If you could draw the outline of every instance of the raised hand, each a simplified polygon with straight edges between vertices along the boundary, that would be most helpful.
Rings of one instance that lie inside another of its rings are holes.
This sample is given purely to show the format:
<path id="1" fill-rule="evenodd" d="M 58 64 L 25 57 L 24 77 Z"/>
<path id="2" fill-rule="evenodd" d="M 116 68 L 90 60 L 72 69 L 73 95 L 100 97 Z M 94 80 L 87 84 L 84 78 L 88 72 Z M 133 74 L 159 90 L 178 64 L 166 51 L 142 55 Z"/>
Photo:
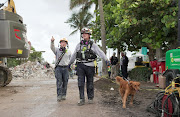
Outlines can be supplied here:
<path id="1" fill-rule="evenodd" d="M 53 36 L 52 35 L 51 41 L 54 42 L 54 40 L 55 40 Z"/>

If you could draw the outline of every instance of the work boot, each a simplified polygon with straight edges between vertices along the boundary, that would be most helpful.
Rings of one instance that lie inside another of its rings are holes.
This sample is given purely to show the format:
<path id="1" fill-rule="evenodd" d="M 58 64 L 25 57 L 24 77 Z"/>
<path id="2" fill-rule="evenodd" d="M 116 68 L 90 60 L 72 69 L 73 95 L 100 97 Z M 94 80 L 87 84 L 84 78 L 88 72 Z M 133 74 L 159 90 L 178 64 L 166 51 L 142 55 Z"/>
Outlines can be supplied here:
<path id="1" fill-rule="evenodd" d="M 66 96 L 64 94 L 62 97 L 62 100 L 66 100 Z"/>
<path id="2" fill-rule="evenodd" d="M 62 101 L 62 97 L 60 96 L 58 96 L 57 99 L 58 102 Z"/>
<path id="3" fill-rule="evenodd" d="M 94 104 L 93 99 L 88 99 L 88 104 L 93 104 L 93 102 Z"/>
<path id="4" fill-rule="evenodd" d="M 81 106 L 85 104 L 85 100 L 84 99 L 80 99 L 79 103 L 78 101 L 78 106 Z"/>

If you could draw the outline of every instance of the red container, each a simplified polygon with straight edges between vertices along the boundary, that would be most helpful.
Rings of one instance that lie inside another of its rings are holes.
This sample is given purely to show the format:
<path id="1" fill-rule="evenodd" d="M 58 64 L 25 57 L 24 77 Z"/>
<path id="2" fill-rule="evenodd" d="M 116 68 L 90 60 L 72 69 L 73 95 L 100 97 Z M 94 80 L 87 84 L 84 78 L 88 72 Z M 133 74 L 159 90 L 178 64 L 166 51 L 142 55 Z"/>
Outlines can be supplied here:
<path id="1" fill-rule="evenodd" d="M 153 72 L 153 79 L 154 83 L 157 83 L 158 85 L 159 81 L 158 74 L 161 73 L 162 74 L 165 70 L 165 61 L 161 60 L 161 61 L 154 60 L 156 61 L 150 61 L 150 64 L 152 68 Z"/>
<path id="2" fill-rule="evenodd" d="M 158 72 L 159 68 L 157 66 L 157 60 L 154 61 L 150 61 L 150 64 L 153 71 L 153 82 L 157 84 L 158 83 L 159 83 L 158 75 L 155 73 Z"/>
<path id="3" fill-rule="evenodd" d="M 160 72 L 162 74 L 165 70 L 165 61 L 161 61 L 157 63 L 157 66 L 159 70 L 157 71 Z"/>
<path id="4" fill-rule="evenodd" d="M 164 110 L 169 111 L 167 112 L 171 114 L 168 114 L 164 112 L 164 116 L 162 117 L 172 117 L 173 111 L 173 104 L 170 98 L 167 99 L 167 94 L 166 96 L 165 94 L 162 99 L 162 109 L 166 109 Z M 165 102 L 166 98 L 167 100 L 166 104 Z M 165 104 L 165 105 L 164 107 L 164 102 Z"/>

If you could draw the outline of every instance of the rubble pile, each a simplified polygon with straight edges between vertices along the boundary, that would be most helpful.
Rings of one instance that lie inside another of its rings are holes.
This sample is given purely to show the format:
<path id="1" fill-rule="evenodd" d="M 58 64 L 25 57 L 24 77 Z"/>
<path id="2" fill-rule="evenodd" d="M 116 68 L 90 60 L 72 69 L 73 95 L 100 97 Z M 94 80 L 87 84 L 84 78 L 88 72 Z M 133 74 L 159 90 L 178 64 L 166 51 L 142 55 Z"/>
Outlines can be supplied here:
<path id="1" fill-rule="evenodd" d="M 51 66 L 48 68 L 44 65 L 43 65 L 38 62 L 31 62 L 29 61 L 25 63 L 10 69 L 12 71 L 12 75 L 14 79 L 23 79 L 21 78 L 26 79 L 34 78 L 37 79 L 50 79 L 55 78 L 54 74 L 54 70 Z"/>

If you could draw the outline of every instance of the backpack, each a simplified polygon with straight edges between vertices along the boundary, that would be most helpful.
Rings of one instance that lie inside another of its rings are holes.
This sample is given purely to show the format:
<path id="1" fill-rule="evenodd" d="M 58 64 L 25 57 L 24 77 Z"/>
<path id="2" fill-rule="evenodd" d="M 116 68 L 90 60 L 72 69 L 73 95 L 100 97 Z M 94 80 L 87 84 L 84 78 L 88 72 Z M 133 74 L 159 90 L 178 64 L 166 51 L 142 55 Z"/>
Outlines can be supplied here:
<path id="1" fill-rule="evenodd" d="M 118 61 L 118 59 L 119 58 L 115 57 L 112 56 L 111 60 L 111 64 L 114 65 L 116 65 Z"/>

